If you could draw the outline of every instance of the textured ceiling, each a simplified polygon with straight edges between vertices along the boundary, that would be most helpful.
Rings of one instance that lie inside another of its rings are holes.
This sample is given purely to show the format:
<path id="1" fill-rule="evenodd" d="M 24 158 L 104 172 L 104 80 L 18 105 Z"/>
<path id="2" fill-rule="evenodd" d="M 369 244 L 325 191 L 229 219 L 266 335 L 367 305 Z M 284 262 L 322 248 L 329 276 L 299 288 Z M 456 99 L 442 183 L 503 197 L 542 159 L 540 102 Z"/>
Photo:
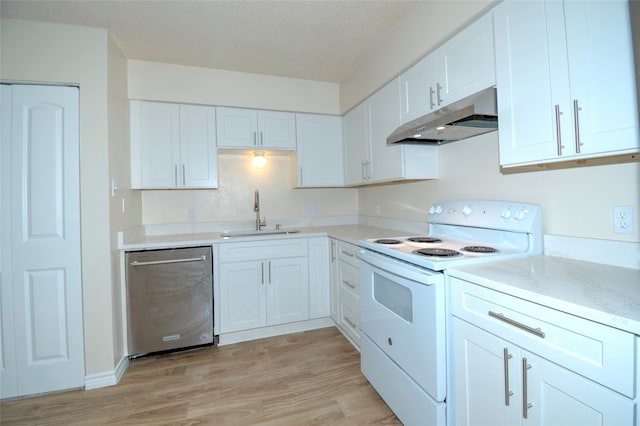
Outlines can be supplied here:
<path id="1" fill-rule="evenodd" d="M 404 0 L 368 1 L 364 0 L 324 1 L 259 1 L 231 0 L 221 1 L 159 0 L 56 1 L 2 0 L 0 4 L 0 17 L 100 27 L 109 30 L 127 58 L 315 80 L 333 82 L 342 82 L 356 69 L 361 59 L 376 46 L 398 19 L 418 2 Z"/>

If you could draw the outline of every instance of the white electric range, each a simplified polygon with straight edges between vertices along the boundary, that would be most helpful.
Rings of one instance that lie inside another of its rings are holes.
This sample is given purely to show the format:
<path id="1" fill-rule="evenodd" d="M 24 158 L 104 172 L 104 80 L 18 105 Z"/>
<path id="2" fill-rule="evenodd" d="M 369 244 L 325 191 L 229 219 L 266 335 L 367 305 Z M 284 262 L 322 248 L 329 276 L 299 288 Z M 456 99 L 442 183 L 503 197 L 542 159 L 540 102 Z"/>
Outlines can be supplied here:
<path id="1" fill-rule="evenodd" d="M 361 369 L 365 376 L 404 424 L 428 424 L 438 426 L 446 426 L 447 376 L 446 300 L 447 268 L 457 265 L 523 257 L 542 253 L 541 208 L 535 205 L 517 202 L 486 200 L 458 200 L 435 203 L 428 212 L 428 234 L 360 241 L 360 293 Z"/>

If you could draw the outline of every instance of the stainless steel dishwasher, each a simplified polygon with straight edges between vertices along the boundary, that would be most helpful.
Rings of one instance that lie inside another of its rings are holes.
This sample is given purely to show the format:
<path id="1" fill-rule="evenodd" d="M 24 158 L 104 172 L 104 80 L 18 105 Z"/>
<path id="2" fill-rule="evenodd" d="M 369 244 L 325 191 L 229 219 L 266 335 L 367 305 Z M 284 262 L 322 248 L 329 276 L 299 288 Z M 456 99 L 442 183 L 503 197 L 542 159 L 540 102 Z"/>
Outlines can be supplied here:
<path id="1" fill-rule="evenodd" d="M 213 328 L 212 261 L 212 247 L 194 247 L 188 248 L 136 251 L 126 253 L 127 275 L 128 351 L 131 358 L 147 354 L 210 344 L 214 342 Z"/>

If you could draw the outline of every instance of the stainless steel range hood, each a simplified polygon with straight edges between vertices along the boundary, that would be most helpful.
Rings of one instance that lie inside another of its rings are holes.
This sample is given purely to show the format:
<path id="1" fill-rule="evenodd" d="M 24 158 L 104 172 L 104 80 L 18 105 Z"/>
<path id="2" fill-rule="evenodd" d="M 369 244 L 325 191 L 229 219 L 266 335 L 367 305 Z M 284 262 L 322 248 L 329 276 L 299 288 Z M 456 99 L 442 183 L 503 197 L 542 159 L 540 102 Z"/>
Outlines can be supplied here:
<path id="1" fill-rule="evenodd" d="M 481 134 L 497 130 L 498 126 L 497 115 L 496 88 L 489 88 L 405 124 L 397 128 L 387 139 L 387 145 L 398 143 L 427 144 L 441 144 L 464 139 Z"/>

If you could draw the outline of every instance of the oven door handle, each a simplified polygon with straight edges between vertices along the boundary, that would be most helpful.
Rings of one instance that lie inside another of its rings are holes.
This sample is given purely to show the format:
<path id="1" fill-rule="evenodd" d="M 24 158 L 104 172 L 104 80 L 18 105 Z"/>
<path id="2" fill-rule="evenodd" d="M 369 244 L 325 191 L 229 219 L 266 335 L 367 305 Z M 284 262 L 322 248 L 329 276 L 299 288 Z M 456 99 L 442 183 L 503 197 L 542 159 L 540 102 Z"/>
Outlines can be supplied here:
<path id="1" fill-rule="evenodd" d="M 435 285 L 440 274 L 408 264 L 402 261 L 393 259 L 387 256 L 375 253 L 369 250 L 362 249 L 358 251 L 358 258 L 369 264 L 374 268 L 397 276 L 406 279 L 425 285 Z"/>

